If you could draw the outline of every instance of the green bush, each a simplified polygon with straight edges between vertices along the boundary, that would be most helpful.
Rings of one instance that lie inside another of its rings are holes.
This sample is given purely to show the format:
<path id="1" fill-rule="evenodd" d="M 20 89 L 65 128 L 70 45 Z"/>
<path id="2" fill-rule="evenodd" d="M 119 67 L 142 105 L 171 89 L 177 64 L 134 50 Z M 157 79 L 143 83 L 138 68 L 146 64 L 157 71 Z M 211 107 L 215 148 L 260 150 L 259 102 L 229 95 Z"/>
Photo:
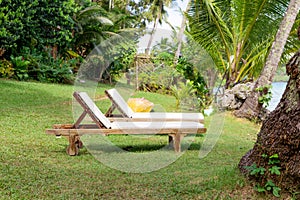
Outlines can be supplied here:
<path id="1" fill-rule="evenodd" d="M 141 90 L 161 93 L 164 94 L 170 94 L 172 93 L 171 88 L 171 86 L 175 84 L 183 78 L 178 72 L 175 68 L 173 63 L 174 55 L 171 54 L 167 52 L 161 52 L 157 54 L 157 56 L 152 58 L 149 62 L 143 66 L 141 66 L 141 71 L 138 76 L 139 82 L 139 89 Z"/>
<path id="2" fill-rule="evenodd" d="M 190 63 L 184 58 L 180 58 L 176 67 L 176 68 L 185 78 L 186 79 L 192 82 L 193 87 L 195 90 L 196 96 L 197 96 L 200 109 L 203 110 L 208 107 L 211 103 L 212 100 L 210 95 L 209 90 L 206 83 L 204 78 L 200 72 Z"/>
<path id="3" fill-rule="evenodd" d="M 21 51 L 20 56 L 15 57 L 11 55 L 11 63 L 8 61 L 2 61 L 0 67 L 0 74 L 3 77 L 12 77 L 18 80 L 24 81 L 27 80 L 36 80 L 41 82 L 60 83 L 72 83 L 74 79 L 74 70 L 77 66 L 80 61 L 80 58 L 57 58 L 55 59 L 50 55 L 44 52 L 39 52 L 35 49 L 31 50 L 28 48 L 23 48 Z"/>
<path id="4" fill-rule="evenodd" d="M 71 18 L 78 11 L 80 7 L 76 4 L 74 0 L 54 0 L 50 1 L 46 0 L 33 0 L 29 1 L 21 0 L 2 0 L 0 3 L 0 22 L 1 26 L 0 31 L 0 47 L 6 50 L 5 58 L 9 58 L 12 55 L 18 55 L 21 48 L 25 46 L 30 47 L 34 47 L 41 51 L 43 51 L 45 47 L 52 47 L 56 45 L 61 52 L 65 51 L 69 46 L 72 39 L 72 35 L 74 30 L 75 24 Z"/>
<path id="5" fill-rule="evenodd" d="M 72 66 L 76 63 L 76 59 L 67 60 L 59 59 L 54 59 L 50 57 L 49 60 L 51 61 L 46 64 L 42 62 L 39 66 L 39 67 L 36 72 L 37 72 L 37 80 L 41 82 L 45 82 L 58 83 L 72 84 L 74 80 L 74 75 L 72 70 Z"/>
<path id="6" fill-rule="evenodd" d="M 145 91 L 156 92 L 164 94 L 171 94 L 171 86 L 175 84 L 180 79 L 180 74 L 172 67 L 167 65 L 165 66 L 158 66 L 154 65 L 152 70 L 147 71 L 140 73 L 138 77 L 139 81 L 139 89 Z"/>
<path id="7" fill-rule="evenodd" d="M 206 83 L 204 78 L 194 65 L 189 62 L 184 58 L 180 58 L 176 64 L 174 62 L 174 56 L 172 53 L 164 52 L 159 52 L 156 57 L 152 58 L 151 62 L 141 67 L 143 71 L 138 74 L 139 83 L 139 89 L 144 91 L 148 91 L 174 95 L 177 100 L 177 107 L 179 107 L 179 104 L 184 104 L 188 107 L 202 111 L 210 105 L 212 100 Z"/>
<path id="8" fill-rule="evenodd" d="M 13 66 L 11 62 L 5 59 L 1 60 L 0 61 L 0 77 L 7 78 L 9 78 L 13 76 L 14 75 L 14 71 Z"/>
<path id="9" fill-rule="evenodd" d="M 134 44 L 129 43 L 124 45 L 116 46 L 114 52 L 115 50 L 114 56 L 111 57 L 113 57 L 113 61 L 102 76 L 102 78 L 106 83 L 107 81 L 110 83 L 115 82 L 123 73 L 128 72 L 129 68 L 133 66 L 136 53 L 136 49 L 134 45 Z"/>
<path id="10" fill-rule="evenodd" d="M 16 56 L 18 57 L 11 56 L 11 60 L 12 66 L 13 64 L 15 78 L 22 81 L 25 80 L 29 79 L 28 69 L 28 65 L 31 63 L 27 60 L 25 60 L 23 56 Z"/>

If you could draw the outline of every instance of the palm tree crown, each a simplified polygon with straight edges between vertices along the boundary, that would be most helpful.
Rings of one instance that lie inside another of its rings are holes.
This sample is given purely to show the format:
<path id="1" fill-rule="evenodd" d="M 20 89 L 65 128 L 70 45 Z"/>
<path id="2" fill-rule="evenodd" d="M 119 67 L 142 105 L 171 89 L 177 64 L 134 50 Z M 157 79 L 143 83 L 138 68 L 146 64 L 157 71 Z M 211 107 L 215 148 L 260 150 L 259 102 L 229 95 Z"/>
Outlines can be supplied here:
<path id="1" fill-rule="evenodd" d="M 198 0 L 193 2 L 191 10 L 189 14 L 189 31 L 193 38 L 197 42 L 211 55 L 219 69 L 226 74 L 226 88 L 244 79 L 254 78 L 258 76 L 264 64 L 265 60 L 273 41 L 280 22 L 288 5 L 288 0 L 278 0 L 274 1 L 266 0 L 254 0 L 250 1 L 244 0 Z"/>

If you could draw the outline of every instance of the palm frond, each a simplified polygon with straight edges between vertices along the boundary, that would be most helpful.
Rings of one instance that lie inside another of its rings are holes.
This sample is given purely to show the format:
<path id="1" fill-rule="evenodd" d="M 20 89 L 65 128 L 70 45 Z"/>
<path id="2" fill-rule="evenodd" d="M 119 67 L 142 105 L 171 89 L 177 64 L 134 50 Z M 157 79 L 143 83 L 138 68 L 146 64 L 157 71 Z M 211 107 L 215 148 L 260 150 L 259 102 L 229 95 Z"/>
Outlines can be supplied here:
<path id="1" fill-rule="evenodd" d="M 197 42 L 206 50 L 210 53 L 219 69 L 226 67 L 230 73 L 234 73 L 235 79 L 240 79 L 248 73 L 252 75 L 259 73 L 272 42 L 289 2 L 288 0 L 278 0 L 274 1 L 268 0 L 227 0 L 223 1 L 219 0 L 195 0 L 188 16 L 189 24 L 189 32 L 193 39 Z M 292 51 L 296 47 L 293 42 L 286 46 Z M 251 61 L 245 64 L 244 60 Z M 241 74 L 238 70 L 242 70 Z"/>

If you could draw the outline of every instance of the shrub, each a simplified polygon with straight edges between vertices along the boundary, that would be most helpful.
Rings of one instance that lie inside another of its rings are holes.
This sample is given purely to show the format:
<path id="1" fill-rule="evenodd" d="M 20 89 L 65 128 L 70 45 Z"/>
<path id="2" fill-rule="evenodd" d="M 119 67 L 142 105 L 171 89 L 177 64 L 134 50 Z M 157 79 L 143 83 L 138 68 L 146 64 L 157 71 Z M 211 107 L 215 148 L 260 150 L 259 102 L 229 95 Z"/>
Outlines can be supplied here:
<path id="1" fill-rule="evenodd" d="M 200 109 L 202 110 L 206 108 L 210 105 L 212 100 L 210 96 L 209 90 L 206 83 L 204 78 L 200 72 L 190 63 L 184 58 L 180 58 L 176 67 L 176 68 L 184 77 L 186 79 L 192 82 L 193 87 L 195 90 L 196 96 L 197 96 Z"/>
<path id="2" fill-rule="evenodd" d="M 58 59 L 53 59 L 51 56 L 48 63 L 41 63 L 36 71 L 37 73 L 37 80 L 41 82 L 62 83 L 68 84 L 72 84 L 74 80 L 74 75 L 72 69 L 74 65 L 75 62 L 76 64 L 76 59 L 64 60 L 60 58 Z"/>
<path id="3" fill-rule="evenodd" d="M 31 50 L 25 47 L 21 51 L 20 56 L 11 56 L 11 65 L 9 61 L 4 62 L 3 60 L 0 68 L 0 72 L 3 77 L 12 77 L 18 80 L 24 81 L 25 80 L 36 80 L 41 82 L 62 83 L 72 83 L 74 79 L 74 70 L 77 66 L 80 60 L 80 57 L 76 58 L 54 58 L 50 55 L 44 52 L 39 52 L 35 49 Z"/>
<path id="4" fill-rule="evenodd" d="M 14 71 L 13 66 L 11 62 L 5 59 L 1 60 L 0 61 L 0 77 L 7 78 L 9 78 L 13 76 L 14 75 Z"/>
<path id="5" fill-rule="evenodd" d="M 80 8 L 75 2 L 74 0 L 55 0 L 51 1 L 45 0 L 33 0 L 29 1 L 19 0 L 2 0 L 0 3 L 0 22 L 1 26 L 0 31 L 0 48 L 6 49 L 6 58 L 9 58 L 12 54 L 16 55 L 23 46 L 33 47 L 38 48 L 41 52 L 46 46 L 51 47 L 57 45 L 59 51 L 63 51 L 67 48 L 72 40 L 72 36 L 75 24 L 71 18 Z"/>
<path id="6" fill-rule="evenodd" d="M 15 78 L 22 81 L 25 80 L 29 79 L 28 70 L 28 66 L 30 63 L 29 61 L 25 60 L 23 56 L 16 56 L 18 57 L 11 56 L 11 60 L 12 66 L 13 64 Z"/>

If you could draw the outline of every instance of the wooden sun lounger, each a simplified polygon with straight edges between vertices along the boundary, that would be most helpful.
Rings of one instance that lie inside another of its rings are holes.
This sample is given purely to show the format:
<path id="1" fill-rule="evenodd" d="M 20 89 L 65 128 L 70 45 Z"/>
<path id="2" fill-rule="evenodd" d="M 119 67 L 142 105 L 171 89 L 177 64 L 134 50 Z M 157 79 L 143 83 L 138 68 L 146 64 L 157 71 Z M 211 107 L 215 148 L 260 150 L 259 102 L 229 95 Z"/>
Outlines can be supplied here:
<path id="1" fill-rule="evenodd" d="M 77 155 L 82 144 L 80 140 L 80 136 L 86 134 L 100 134 L 104 135 L 117 134 L 168 134 L 172 139 L 172 143 L 175 151 L 180 153 L 180 143 L 183 137 L 188 134 L 194 134 L 205 133 L 206 129 L 203 124 L 196 122 L 177 121 L 169 122 L 139 122 L 131 121 L 133 122 L 117 121 L 111 122 L 99 109 L 88 95 L 84 92 L 74 92 L 73 96 L 83 108 L 83 112 L 76 122 L 73 124 L 62 124 L 54 125 L 52 129 L 47 129 L 45 133 L 58 136 L 67 136 L 69 139 L 69 145 L 66 152 L 70 155 Z M 95 124 L 81 124 L 82 121 L 88 113 L 89 117 L 90 116 L 94 123 Z"/>
<path id="2" fill-rule="evenodd" d="M 186 113 L 164 112 L 134 112 L 127 104 L 123 98 L 116 89 L 109 89 L 111 90 L 106 90 L 105 92 L 107 96 L 111 101 L 112 105 L 108 110 L 105 115 L 105 116 L 110 117 L 112 121 L 115 120 L 119 120 L 119 117 L 120 118 L 137 121 L 193 121 L 203 123 L 204 121 L 204 117 L 202 113 Z M 116 109 L 122 114 L 118 115 L 114 115 L 113 112 Z"/>

